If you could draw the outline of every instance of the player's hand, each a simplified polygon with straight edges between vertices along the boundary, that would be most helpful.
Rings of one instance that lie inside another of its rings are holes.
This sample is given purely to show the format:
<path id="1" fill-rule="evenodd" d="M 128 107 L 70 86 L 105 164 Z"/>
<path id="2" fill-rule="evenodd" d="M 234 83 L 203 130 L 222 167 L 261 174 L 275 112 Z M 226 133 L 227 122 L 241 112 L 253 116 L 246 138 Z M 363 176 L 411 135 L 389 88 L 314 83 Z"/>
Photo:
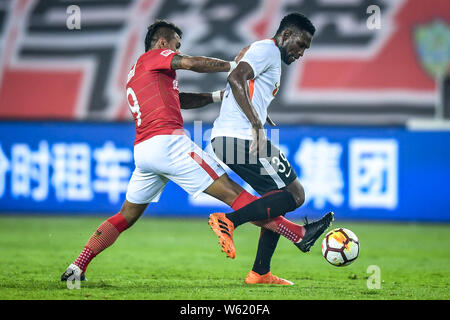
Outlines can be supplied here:
<path id="1" fill-rule="evenodd" d="M 272 126 L 276 126 L 276 123 L 271 119 L 269 115 L 268 114 L 266 120 L 269 125 Z"/>
<path id="2" fill-rule="evenodd" d="M 238 63 L 243 57 L 248 50 L 250 46 L 249 44 L 248 46 L 244 47 L 235 58 L 234 61 Z"/>
<path id="3" fill-rule="evenodd" d="M 261 124 L 261 126 L 253 126 L 252 131 L 253 139 L 250 146 L 250 152 L 257 155 L 258 154 L 263 150 L 266 148 L 267 140 L 264 130 L 264 129 Z"/>
<path id="4" fill-rule="evenodd" d="M 223 100 L 225 89 L 223 89 L 220 91 L 220 95 L 222 102 Z"/>

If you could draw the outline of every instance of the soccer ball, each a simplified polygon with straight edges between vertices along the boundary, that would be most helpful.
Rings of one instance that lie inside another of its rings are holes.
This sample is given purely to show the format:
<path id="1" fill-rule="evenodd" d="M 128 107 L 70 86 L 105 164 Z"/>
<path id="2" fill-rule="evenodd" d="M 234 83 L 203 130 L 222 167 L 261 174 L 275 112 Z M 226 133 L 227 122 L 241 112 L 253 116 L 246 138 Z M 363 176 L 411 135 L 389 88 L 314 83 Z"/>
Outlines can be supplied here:
<path id="1" fill-rule="evenodd" d="M 360 248 L 359 240 L 355 234 L 351 231 L 347 229 L 343 228 L 337 228 L 329 232 L 325 237 L 322 242 L 322 253 L 325 259 L 332 265 L 341 267 L 346 266 L 350 264 L 355 261 L 359 254 Z"/>

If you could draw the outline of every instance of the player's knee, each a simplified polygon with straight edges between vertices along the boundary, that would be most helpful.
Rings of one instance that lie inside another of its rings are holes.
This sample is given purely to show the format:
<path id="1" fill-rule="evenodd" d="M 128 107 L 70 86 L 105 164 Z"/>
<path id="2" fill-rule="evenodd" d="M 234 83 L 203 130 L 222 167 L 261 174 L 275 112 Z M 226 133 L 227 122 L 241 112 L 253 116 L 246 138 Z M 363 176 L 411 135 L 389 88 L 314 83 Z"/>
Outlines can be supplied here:
<path id="1" fill-rule="evenodd" d="M 297 208 L 303 205 L 305 201 L 305 196 L 304 187 L 303 189 L 302 185 L 299 185 L 293 190 L 289 190 L 294 198 L 296 205 Z"/>

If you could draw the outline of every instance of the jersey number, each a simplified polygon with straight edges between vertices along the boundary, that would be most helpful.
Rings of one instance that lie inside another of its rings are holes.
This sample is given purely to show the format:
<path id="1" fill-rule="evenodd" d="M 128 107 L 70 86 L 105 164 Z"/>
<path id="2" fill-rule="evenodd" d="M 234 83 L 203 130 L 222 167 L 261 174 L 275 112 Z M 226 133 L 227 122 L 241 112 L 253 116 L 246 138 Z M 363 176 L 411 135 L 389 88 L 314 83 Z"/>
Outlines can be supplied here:
<path id="1" fill-rule="evenodd" d="M 285 173 L 285 177 L 288 178 L 290 175 L 292 170 L 291 166 L 289 162 L 283 153 L 280 150 L 280 157 L 283 161 L 282 163 L 278 157 L 273 157 L 271 161 L 274 166 L 278 166 L 278 172 L 283 173 Z M 290 171 L 286 172 L 286 170 L 288 167 Z M 284 161 L 286 164 L 286 165 L 283 163 Z"/>
<path id="2" fill-rule="evenodd" d="M 140 107 L 138 103 L 137 98 L 135 93 L 131 87 L 128 87 L 127 91 L 127 99 L 129 107 L 132 113 L 137 115 L 136 116 L 137 126 L 139 127 L 141 124 L 141 116 Z M 128 97 L 131 95 L 133 101 L 133 105 L 131 105 L 130 100 Z"/>

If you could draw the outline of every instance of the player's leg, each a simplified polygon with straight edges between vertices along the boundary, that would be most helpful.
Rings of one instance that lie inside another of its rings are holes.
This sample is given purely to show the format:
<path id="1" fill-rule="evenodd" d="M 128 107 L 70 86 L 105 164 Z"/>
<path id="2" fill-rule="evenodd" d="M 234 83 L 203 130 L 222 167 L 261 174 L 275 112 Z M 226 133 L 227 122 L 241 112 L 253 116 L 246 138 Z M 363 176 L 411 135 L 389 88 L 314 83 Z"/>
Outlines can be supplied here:
<path id="1" fill-rule="evenodd" d="M 213 151 L 219 160 L 225 163 L 260 194 L 267 195 L 271 192 L 273 193 L 283 191 L 289 192 L 294 198 L 296 207 L 302 206 L 304 200 L 304 190 L 297 177 L 286 158 L 280 151 L 268 141 L 268 154 L 264 159 L 251 158 L 249 151 L 250 141 L 235 138 L 225 137 L 218 137 L 212 141 L 212 145 Z M 298 241 L 302 236 L 303 228 L 289 221 L 280 215 L 276 220 L 253 221 L 254 224 L 268 229 L 280 233 L 292 241 Z M 242 199 L 240 205 L 244 206 L 258 197 L 252 195 L 252 198 L 247 197 Z M 236 210 L 240 208 L 235 205 L 232 208 Z"/>
<path id="2" fill-rule="evenodd" d="M 176 155 L 177 170 L 166 177 L 178 184 L 189 193 L 195 196 L 202 192 L 204 192 L 233 207 L 243 198 L 249 197 L 249 193 L 235 182 L 231 180 L 217 161 L 207 153 L 186 137 L 182 136 L 183 143 L 185 150 L 181 149 L 181 154 Z M 297 204 L 289 191 L 282 190 L 272 194 L 268 194 L 262 198 L 245 205 L 233 212 L 226 214 L 226 217 L 232 221 L 235 228 L 240 225 L 247 222 L 270 219 L 292 210 L 296 208 Z M 269 203 L 274 206 L 268 206 Z"/>
<path id="3" fill-rule="evenodd" d="M 304 189 L 300 182 L 298 178 L 296 178 L 286 186 L 285 189 L 291 193 L 295 199 L 298 206 L 298 207 L 302 206 L 305 201 L 305 194 Z"/>
<path id="4" fill-rule="evenodd" d="M 273 284 L 292 285 L 293 283 L 287 280 L 278 277 L 270 273 L 270 262 L 277 245 L 281 232 L 290 239 L 296 238 L 300 237 L 295 235 L 303 235 L 303 227 L 295 224 L 286 219 L 282 216 L 269 220 L 255 221 L 251 222 L 261 228 L 258 244 L 257 252 L 252 269 L 245 279 L 246 283 L 262 283 Z M 235 211 L 239 209 L 259 198 L 249 193 L 243 193 L 232 203 L 232 207 Z"/>
<path id="5" fill-rule="evenodd" d="M 295 244 L 301 241 L 305 233 L 305 229 L 304 226 L 294 223 L 287 219 L 282 215 L 271 220 L 254 222 L 254 224 L 263 228 L 261 231 L 259 241 L 257 254 L 253 268 L 254 271 L 260 274 L 267 273 L 270 269 L 270 261 L 277 244 L 280 234 Z M 296 202 L 300 207 L 304 202 L 305 196 L 303 187 L 297 178 L 288 185 L 284 188 L 291 193 L 296 200 Z"/>
<path id="6" fill-rule="evenodd" d="M 315 242 L 320 236 L 329 226 L 334 219 L 334 212 L 329 212 L 320 219 L 311 223 L 306 223 L 303 227 L 303 234 L 301 240 L 293 240 L 293 243 L 303 252 L 308 252 Z M 304 199 L 304 191 L 302 186 L 298 179 L 297 179 L 288 185 L 286 189 L 293 194 L 294 197 L 298 199 Z"/>
<path id="7" fill-rule="evenodd" d="M 249 162 L 249 155 L 245 153 L 244 148 L 248 151 L 249 145 L 249 141 L 239 140 L 238 146 L 232 144 L 237 142 L 233 138 L 231 148 L 222 140 L 213 144 L 213 148 L 221 150 L 216 154 L 223 162 L 227 162 L 232 165 L 237 163 L 239 170 L 233 169 L 246 181 L 254 185 L 256 190 L 262 194 L 273 190 L 277 190 L 278 186 L 269 175 L 261 176 L 262 165 L 256 162 L 245 166 L 240 166 L 241 163 Z M 256 270 L 263 274 L 270 271 L 270 261 L 279 237 L 278 233 L 267 230 L 261 238 L 258 248 L 258 252 L 254 266 Z M 252 223 L 262 226 L 273 228 L 273 231 L 283 232 L 287 236 L 293 235 L 293 231 L 287 231 L 288 228 L 302 234 L 301 226 L 295 225 L 281 216 L 277 218 L 277 224 L 272 220 L 256 221 L 252 221 Z M 238 210 L 258 198 L 248 193 L 243 193 L 232 203 L 232 208 L 240 213 Z M 225 216 L 217 222 L 217 226 L 222 228 L 221 232 L 227 232 L 230 227 L 227 222 L 223 223 Z M 289 282 L 278 278 L 269 274 L 270 279 L 263 279 L 271 283 L 277 283 L 292 284 Z M 221 238 L 221 243 L 222 247 L 227 246 Z M 295 208 L 295 204 L 294 206 L 285 211 L 289 211 Z M 229 153 L 229 158 L 225 154 L 227 149 Z M 270 201 L 270 197 L 263 199 Z M 241 217 L 236 215 L 236 219 Z M 209 151 L 213 154 L 213 150 Z M 216 234 L 219 233 L 215 230 Z M 227 234 L 225 233 L 225 239 Z"/>
<path id="8" fill-rule="evenodd" d="M 249 152 L 249 147 L 250 141 L 232 138 L 219 137 L 212 141 L 212 146 L 217 157 L 224 162 L 244 180 L 248 183 L 258 192 L 262 194 L 282 188 L 290 192 L 295 199 L 297 206 L 301 206 L 303 204 L 305 197 L 303 188 L 285 156 L 275 147 L 268 141 L 267 152 L 267 157 L 264 159 L 251 159 Z M 282 235 L 294 243 L 298 243 L 303 237 L 305 233 L 305 228 L 290 221 L 281 216 L 274 219 L 263 221 L 256 221 L 252 223 L 262 227 L 258 245 L 257 252 L 252 270 L 247 277 L 246 283 L 270 283 L 293 284 L 289 282 L 271 275 L 270 270 L 270 262 L 277 245 L 280 235 Z M 268 164 L 276 165 L 269 168 Z M 230 151 L 235 154 L 230 156 Z"/>
<path id="9" fill-rule="evenodd" d="M 317 239 L 328 227 L 333 219 L 333 213 L 328 213 L 319 220 L 310 224 L 300 225 L 296 224 L 281 216 L 266 222 L 262 221 L 255 222 L 255 224 L 262 227 L 258 244 L 257 252 L 253 266 L 245 281 L 247 283 L 271 283 L 270 279 L 266 279 L 270 274 L 270 265 L 272 257 L 277 245 L 280 235 L 282 235 L 293 243 L 303 252 L 308 252 Z M 296 200 L 296 203 L 300 206 L 304 203 L 305 195 L 303 187 L 294 172 L 295 179 L 291 180 L 286 180 L 282 178 L 286 177 L 285 172 L 291 172 L 290 165 L 285 156 L 281 153 L 277 156 L 280 160 L 278 170 L 282 172 L 278 174 L 288 185 L 284 188 L 291 193 Z M 250 179 L 252 183 L 255 186 L 254 179 Z M 271 188 L 270 185 L 266 184 L 267 188 Z M 268 190 L 260 190 L 260 192 L 265 192 Z M 269 160 L 272 164 L 274 162 Z"/>
<path id="10" fill-rule="evenodd" d="M 147 204 L 134 204 L 125 200 L 125 201 L 120 212 L 107 219 L 98 226 L 96 230 L 90 238 L 77 258 L 68 268 L 61 278 L 62 281 L 66 281 L 73 275 L 79 275 L 79 280 L 84 280 L 85 276 L 84 275 L 89 264 L 96 256 L 109 247 L 116 241 L 120 234 L 134 224 L 142 214 L 147 206 Z"/>
<path id="11" fill-rule="evenodd" d="M 297 203 L 291 193 L 285 190 L 276 190 L 278 191 L 268 193 L 262 197 L 254 200 L 241 208 L 229 213 L 223 215 L 233 223 L 233 227 L 235 228 L 247 222 L 259 221 L 271 219 L 293 210 L 297 207 Z M 244 190 L 237 184 L 235 182 L 231 183 L 228 175 L 224 174 L 221 178 L 214 181 L 204 192 L 230 205 L 231 206 L 236 199 Z M 230 191 L 230 188 L 235 188 Z"/>
<path id="12" fill-rule="evenodd" d="M 249 154 L 249 149 L 250 141 L 232 138 L 218 137 L 212 141 L 211 145 L 215 155 L 225 163 L 245 181 L 259 193 L 264 194 L 268 192 L 277 190 L 285 185 L 279 177 L 274 177 L 267 174 L 262 174 L 264 167 L 262 163 L 256 157 Z M 285 236 L 290 236 L 296 234 L 303 235 L 302 227 L 294 224 L 281 216 L 274 219 L 262 221 L 257 221 L 252 223 L 261 227 L 260 236 L 258 241 L 257 252 L 252 269 L 245 278 L 245 282 L 249 284 L 257 283 L 291 285 L 294 284 L 287 280 L 277 277 L 270 272 L 270 262 L 277 245 L 282 230 Z M 293 225 L 298 228 L 289 227 L 293 230 L 288 232 L 286 227 L 282 225 L 285 221 Z M 270 158 L 266 163 L 272 163 Z"/>
<path id="13" fill-rule="evenodd" d="M 196 196 L 204 192 L 232 206 L 239 202 L 244 198 L 251 195 L 234 182 L 230 180 L 221 166 L 212 156 L 205 152 L 186 136 L 168 136 L 166 143 L 171 148 L 169 158 L 159 162 L 160 164 L 155 170 L 164 171 L 164 176 L 176 183 L 192 196 Z M 221 242 L 225 242 L 227 247 L 225 251 L 229 257 L 234 258 L 235 252 L 234 245 L 232 239 L 232 233 L 235 227 L 243 223 L 255 220 L 262 220 L 275 217 L 287 211 L 295 209 L 295 201 L 289 192 L 283 191 L 257 200 L 242 208 L 229 214 L 219 213 L 211 215 L 214 221 L 210 220 L 210 225 L 219 237 Z M 270 207 L 267 205 L 273 198 L 278 199 L 276 207 Z M 219 223 L 225 223 L 226 233 L 220 231 Z M 234 223 L 227 218 L 228 214 Z"/>
<path id="14" fill-rule="evenodd" d="M 238 197 L 242 194 L 246 193 L 244 189 L 238 184 L 234 181 L 230 179 L 228 175 L 225 173 L 219 177 L 211 183 L 211 185 L 207 187 L 203 192 L 214 197 L 220 200 L 225 203 L 231 207 Z"/>
<path id="15" fill-rule="evenodd" d="M 109 247 L 117 240 L 121 233 L 133 225 L 144 212 L 149 202 L 157 202 L 168 180 L 164 177 L 160 176 L 147 167 L 147 163 L 140 161 L 145 154 L 148 158 L 147 146 L 143 142 L 142 146 L 136 147 L 135 152 L 136 169 L 134 171 L 128 185 L 126 198 L 120 212 L 109 218 L 99 225 L 99 226 L 90 238 L 77 258 L 67 269 L 65 273 L 61 276 L 61 281 L 73 280 L 74 276 L 81 280 L 85 279 L 84 275 L 89 264 L 96 256 Z"/>
<path id="16" fill-rule="evenodd" d="M 130 227 L 141 217 L 141 216 L 147 207 L 149 203 L 139 204 L 132 203 L 127 200 L 125 200 L 122 207 L 120 211 L 121 216 L 124 218 L 129 228 Z"/>
<path id="17" fill-rule="evenodd" d="M 209 224 L 219 238 L 219 243 L 222 248 L 222 251 L 226 253 L 228 257 L 234 258 L 236 254 L 233 238 L 234 229 L 238 226 L 244 223 L 271 219 L 292 210 L 296 209 L 296 204 L 294 199 L 289 192 L 282 190 L 268 194 L 261 198 L 254 197 L 245 190 L 241 191 L 237 197 L 236 195 L 242 188 L 235 183 L 231 184 L 227 181 L 231 181 L 225 173 L 221 178 L 216 181 L 204 192 L 219 199 L 230 205 L 234 208 L 241 207 L 235 211 L 227 214 L 219 212 L 210 215 Z M 231 189 L 234 193 L 234 197 L 224 198 L 230 191 Z M 233 184 L 237 185 L 240 188 L 233 189 Z M 244 206 L 239 205 L 240 201 Z M 231 201 L 224 201 L 228 199 Z"/>
<path id="18" fill-rule="evenodd" d="M 187 192 L 195 197 L 201 193 L 204 192 L 218 199 L 231 206 L 243 195 L 248 193 L 236 183 L 231 180 L 217 161 L 212 156 L 205 152 L 186 136 L 168 136 L 171 140 L 170 145 L 173 150 L 170 153 L 170 159 L 165 159 L 156 169 L 166 177 L 179 185 Z M 297 205 L 293 196 L 288 191 L 280 190 L 272 194 L 269 194 L 237 210 L 226 215 L 235 221 L 235 227 L 247 222 L 273 218 L 281 214 L 295 209 Z M 167 172 L 162 173 L 163 169 Z"/>

